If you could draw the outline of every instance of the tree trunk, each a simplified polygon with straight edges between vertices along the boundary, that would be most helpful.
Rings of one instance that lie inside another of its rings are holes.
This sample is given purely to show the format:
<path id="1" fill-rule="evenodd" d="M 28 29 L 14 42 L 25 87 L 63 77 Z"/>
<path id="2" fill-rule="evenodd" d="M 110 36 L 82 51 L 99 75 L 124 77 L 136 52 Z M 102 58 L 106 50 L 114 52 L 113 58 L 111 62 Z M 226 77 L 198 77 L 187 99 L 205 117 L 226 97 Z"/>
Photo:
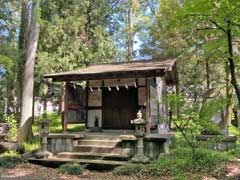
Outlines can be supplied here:
<path id="1" fill-rule="evenodd" d="M 227 100 L 226 107 L 226 111 L 224 121 L 224 125 L 225 127 L 223 128 L 227 129 L 230 124 L 231 126 L 231 121 L 232 105 L 231 101 L 232 99 L 232 92 L 230 84 L 229 68 L 227 61 L 226 63 L 226 96 Z"/>
<path id="2" fill-rule="evenodd" d="M 18 138 L 21 141 L 23 141 L 32 136 L 32 128 L 31 126 L 32 124 L 33 98 L 34 78 L 34 68 L 36 53 L 40 28 L 40 27 L 36 19 L 36 15 L 35 12 L 39 7 L 39 5 L 40 1 L 34 1 L 32 7 L 32 12 L 31 17 L 32 17 L 31 21 L 30 34 L 27 50 L 26 55 L 26 60 L 24 68 L 23 82 L 23 86 L 21 116 L 21 120 Z"/>
<path id="3" fill-rule="evenodd" d="M 207 87 L 207 91 L 211 90 L 210 89 L 210 72 L 209 63 L 209 59 L 207 58 L 205 62 L 206 74 Z"/>
<path id="4" fill-rule="evenodd" d="M 28 38 L 29 28 L 29 19 L 30 15 L 29 0 L 22 0 L 22 4 L 21 21 L 20 29 L 19 40 L 19 49 L 23 50 L 24 49 L 27 47 Z"/>
<path id="5" fill-rule="evenodd" d="M 47 97 L 43 97 L 43 110 L 45 114 L 47 110 Z"/>
<path id="6" fill-rule="evenodd" d="M 129 30 L 128 28 L 129 33 L 128 31 L 127 44 L 127 59 L 128 61 L 132 61 L 133 59 L 133 40 L 134 36 L 133 29 L 133 22 L 132 15 L 133 17 L 132 8 L 132 4 L 134 3 L 131 3 L 130 7 L 129 5 L 128 14 L 128 26 Z"/>
<path id="7" fill-rule="evenodd" d="M 24 65 L 24 61 L 26 53 L 27 52 L 23 51 L 27 49 L 27 45 L 29 30 L 29 19 L 30 15 L 29 0 L 22 0 L 22 4 L 21 21 L 19 37 L 19 49 L 24 52 L 21 53 L 23 53 L 22 56 L 21 61 L 18 62 L 18 72 L 17 76 L 18 82 L 17 99 L 18 113 L 21 113 L 22 92 L 23 73 Z"/>
<path id="8" fill-rule="evenodd" d="M 228 47 L 228 51 L 229 57 L 227 58 L 228 60 L 230 73 L 231 75 L 231 84 L 232 84 L 235 91 L 236 97 L 237 95 L 238 105 L 237 104 L 238 111 L 240 108 L 240 90 L 237 80 L 236 73 L 235 68 L 236 70 L 235 64 L 233 58 L 233 53 L 232 38 L 231 21 L 228 20 L 227 23 L 228 24 L 227 29 L 227 33 Z M 237 114 L 238 120 L 238 122 L 240 121 L 239 119 L 240 117 L 239 111 L 238 112 L 238 116 Z M 238 123 L 238 127 L 240 124 Z"/>
<path id="9" fill-rule="evenodd" d="M 211 79 L 210 74 L 209 59 L 211 57 L 207 57 L 205 61 L 205 65 L 206 75 L 207 91 L 209 91 L 211 87 L 210 86 L 210 77 Z M 208 36 L 206 35 L 204 38 L 204 42 L 207 44 L 209 40 Z"/>

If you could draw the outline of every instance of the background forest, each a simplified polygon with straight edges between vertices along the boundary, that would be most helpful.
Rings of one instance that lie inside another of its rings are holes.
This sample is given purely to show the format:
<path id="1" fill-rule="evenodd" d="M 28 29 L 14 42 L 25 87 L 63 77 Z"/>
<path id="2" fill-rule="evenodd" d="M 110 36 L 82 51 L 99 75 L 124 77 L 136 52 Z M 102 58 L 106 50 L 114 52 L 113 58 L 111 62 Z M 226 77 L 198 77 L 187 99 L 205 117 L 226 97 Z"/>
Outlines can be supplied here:
<path id="1" fill-rule="evenodd" d="M 173 0 L 127 0 L 123 1 L 113 0 L 102 1 L 98 0 L 59 0 L 55 1 L 45 0 L 10 0 L 0 0 L 0 7 L 0 120 L 5 121 L 10 116 L 19 122 L 19 134 L 23 128 L 25 133 L 20 136 L 24 139 L 31 136 L 31 130 L 25 131 L 27 129 L 31 129 L 33 109 L 30 105 L 34 97 L 38 97 L 45 102 L 54 95 L 51 90 L 51 83 L 43 79 L 43 74 L 71 70 L 86 66 L 90 64 L 113 61 L 127 61 L 166 57 L 177 57 L 178 61 L 179 84 L 178 93 L 183 94 L 186 101 L 185 106 L 191 107 L 198 111 L 205 103 L 214 99 L 214 107 L 221 104 L 225 122 L 223 126 L 227 127 L 234 120 L 235 125 L 239 125 L 238 116 L 240 98 L 239 79 L 239 48 L 240 18 L 239 13 L 240 3 L 233 0 L 222 0 L 218 1 L 200 0 L 187 1 Z M 54 96 L 59 99 L 59 105 L 62 101 L 60 97 L 61 83 L 55 87 Z M 34 91 L 31 91 L 34 82 Z M 31 94 L 30 99 L 26 94 Z M 176 113 L 180 114 L 178 109 Z"/>

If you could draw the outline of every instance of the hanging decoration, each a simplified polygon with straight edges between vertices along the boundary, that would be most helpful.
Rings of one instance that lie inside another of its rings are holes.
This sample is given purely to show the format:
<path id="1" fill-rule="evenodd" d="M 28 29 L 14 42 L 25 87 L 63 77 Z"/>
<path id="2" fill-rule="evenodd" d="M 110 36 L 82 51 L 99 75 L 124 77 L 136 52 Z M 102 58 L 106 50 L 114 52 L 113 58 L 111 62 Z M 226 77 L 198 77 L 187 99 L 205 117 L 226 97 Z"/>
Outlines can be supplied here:
<path id="1" fill-rule="evenodd" d="M 128 91 L 128 87 L 129 88 L 127 84 L 126 83 L 125 87 Z"/>
<path id="2" fill-rule="evenodd" d="M 119 88 L 117 84 L 116 86 L 116 90 L 119 91 Z"/>
<path id="3" fill-rule="evenodd" d="M 135 81 L 134 83 L 134 87 L 137 88 L 137 85 Z"/>
<path id="4" fill-rule="evenodd" d="M 111 89 L 108 85 L 108 90 L 111 91 Z"/>
<path id="5" fill-rule="evenodd" d="M 91 92 L 93 92 L 93 90 L 91 86 L 89 87 Z"/>

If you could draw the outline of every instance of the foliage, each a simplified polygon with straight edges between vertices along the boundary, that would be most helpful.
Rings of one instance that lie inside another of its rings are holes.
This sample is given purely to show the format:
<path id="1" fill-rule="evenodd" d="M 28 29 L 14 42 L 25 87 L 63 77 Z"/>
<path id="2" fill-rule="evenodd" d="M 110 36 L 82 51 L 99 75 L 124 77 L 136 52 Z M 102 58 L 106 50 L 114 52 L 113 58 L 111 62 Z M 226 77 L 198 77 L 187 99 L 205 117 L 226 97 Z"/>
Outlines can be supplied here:
<path id="1" fill-rule="evenodd" d="M 118 167 L 114 169 L 113 173 L 117 175 L 130 175 L 141 176 L 168 177 L 172 177 L 176 179 L 186 179 L 186 177 L 192 177 L 188 179 L 200 178 L 198 177 L 203 174 L 214 175 L 212 176 L 218 175 L 224 165 L 232 159 L 232 154 L 225 152 L 220 152 L 212 150 L 200 148 L 196 150 L 195 159 L 195 163 L 192 162 L 192 156 L 191 149 L 182 145 L 183 146 L 172 149 L 171 153 L 167 155 L 161 156 L 156 160 L 147 165 L 137 164 L 131 164 Z"/>
<path id="2" fill-rule="evenodd" d="M 229 152 L 227 153 L 235 158 L 239 159 L 240 157 L 240 147 L 239 142 L 236 147 L 237 148 L 232 149 L 228 151 Z"/>
<path id="3" fill-rule="evenodd" d="M 149 168 L 149 173 L 154 176 L 164 175 L 168 175 L 175 176 L 179 174 L 196 173 L 212 173 L 212 174 L 216 173 L 220 170 L 222 162 L 223 163 L 227 162 L 232 158 L 226 153 L 219 152 L 215 151 L 206 149 L 197 149 L 195 156 L 195 163 L 192 163 L 192 156 L 191 149 L 187 148 L 175 148 L 170 154 L 165 156 L 161 156 L 158 160 L 150 164 Z"/>
<path id="4" fill-rule="evenodd" d="M 43 112 L 43 114 L 36 118 L 35 121 L 36 124 L 46 123 L 50 123 L 51 120 L 48 118 L 48 116 L 47 112 Z"/>
<path id="5" fill-rule="evenodd" d="M 17 164 L 25 162 L 25 161 L 20 155 L 15 153 L 16 152 L 8 152 L 10 153 L 5 153 L 1 155 L 0 156 L 0 167 L 7 168 L 14 168 Z"/>
<path id="6" fill-rule="evenodd" d="M 17 133 L 18 129 L 18 125 L 16 117 L 13 115 L 5 115 L 4 117 L 4 121 L 8 124 L 10 128 L 9 132 L 9 136 L 10 140 L 16 140 Z"/>
<path id="7" fill-rule="evenodd" d="M 232 134 L 237 136 L 240 137 L 240 129 L 237 127 L 231 125 L 229 128 L 229 132 Z"/>
<path id="8" fill-rule="evenodd" d="M 169 105 L 172 111 L 177 111 L 178 107 L 181 107 L 181 115 L 178 117 L 173 117 L 173 122 L 175 126 L 187 143 L 188 145 L 192 150 L 191 158 L 192 157 L 192 161 L 194 164 L 197 163 L 196 159 L 194 158 L 198 158 L 196 153 L 196 148 L 198 148 L 199 144 L 200 143 L 196 140 L 196 136 L 204 131 L 206 132 L 210 132 L 214 134 L 220 134 L 220 130 L 217 126 L 212 120 L 214 113 L 221 109 L 223 106 L 225 101 L 221 99 L 215 99 L 204 103 L 199 105 L 198 103 L 192 103 L 188 102 L 184 99 L 187 99 L 182 95 L 177 96 L 177 95 L 172 94 L 168 94 L 168 99 Z"/>
<path id="9" fill-rule="evenodd" d="M 19 94 L 17 86 L 18 86 L 17 78 L 17 74 L 18 62 L 20 61 L 20 57 L 21 53 L 17 50 L 14 48 L 10 47 L 7 45 L 1 44 L 0 47 L 0 119 L 3 119 L 3 114 L 8 113 L 8 114 L 12 114 L 12 113 L 16 114 L 16 101 L 14 97 Z"/>
<path id="10" fill-rule="evenodd" d="M 30 139 L 24 142 L 23 143 L 24 148 L 26 152 L 28 152 L 39 148 L 40 146 L 40 137 L 39 136 L 35 136 Z"/>
<path id="11" fill-rule="evenodd" d="M 118 175 L 136 175 L 136 176 L 140 175 L 143 169 L 144 169 L 144 165 L 140 164 L 128 164 L 126 165 L 125 165 L 114 168 L 113 173 L 113 174 Z"/>
<path id="12" fill-rule="evenodd" d="M 85 167 L 76 163 L 68 163 L 64 164 L 59 167 L 59 171 L 62 173 L 72 175 L 81 175 L 84 171 Z"/>
<path id="13" fill-rule="evenodd" d="M 62 132 L 62 128 L 61 117 L 62 116 L 57 113 L 47 113 L 47 117 L 49 121 L 49 129 L 50 133 L 58 133 Z M 84 130 L 85 129 L 85 125 L 83 124 L 68 124 L 68 131 L 71 132 L 80 132 Z M 39 133 L 39 122 L 43 121 L 42 120 L 42 116 L 40 116 L 35 118 L 35 121 L 33 125 L 33 132 L 35 133 Z"/>
<path id="14" fill-rule="evenodd" d="M 160 0 L 159 5 L 155 15 L 155 17 L 152 24 L 148 27 L 150 32 L 150 37 L 147 41 L 143 43 L 140 52 L 143 55 L 150 55 L 154 57 L 154 58 L 174 56 L 175 57 L 179 55 L 181 50 L 180 45 L 183 49 L 186 43 L 181 36 L 181 34 L 178 28 L 176 27 L 172 27 L 171 24 L 171 20 L 174 16 L 179 8 L 180 8 L 180 4 L 178 0 Z"/>
<path id="15" fill-rule="evenodd" d="M 109 0 L 112 11 L 109 15 L 109 20 L 108 27 L 109 31 L 112 35 L 113 40 L 118 50 L 115 56 L 116 61 L 129 60 L 133 60 L 128 57 L 129 46 L 132 46 L 133 50 L 132 55 L 134 59 L 138 58 L 142 58 L 142 56 L 139 56 L 139 50 L 138 45 L 145 40 L 149 38 L 148 34 L 148 29 L 152 24 L 154 17 L 154 13 L 155 9 L 158 5 L 158 0 L 147 0 L 149 1 L 141 0 L 129 0 L 121 1 Z M 139 42 L 140 39 L 140 43 Z"/>

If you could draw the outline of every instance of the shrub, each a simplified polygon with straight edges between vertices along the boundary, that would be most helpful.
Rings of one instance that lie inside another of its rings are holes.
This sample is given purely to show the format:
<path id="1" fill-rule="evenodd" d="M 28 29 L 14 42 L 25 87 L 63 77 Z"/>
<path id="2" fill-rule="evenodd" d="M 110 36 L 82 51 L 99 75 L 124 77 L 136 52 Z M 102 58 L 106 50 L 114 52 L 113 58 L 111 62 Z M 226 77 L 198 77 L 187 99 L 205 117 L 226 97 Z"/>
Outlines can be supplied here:
<path id="1" fill-rule="evenodd" d="M 154 161 L 147 165 L 137 164 L 130 164 L 117 167 L 112 171 L 116 175 L 124 175 L 147 176 L 152 176 L 159 177 L 164 176 L 168 177 L 169 176 L 175 179 L 186 179 L 187 176 L 190 179 L 199 179 L 201 174 L 209 173 L 212 175 L 217 175 L 220 171 L 223 164 L 229 161 L 232 157 L 229 152 L 220 152 L 208 149 L 198 148 L 196 150 L 194 158 L 194 162 L 192 155 L 191 148 L 187 147 L 178 147 L 174 149 L 173 148 L 171 153 L 167 155 L 160 156 L 158 160 Z M 231 152 L 234 153 L 236 152 Z"/>
<path id="2" fill-rule="evenodd" d="M 59 167 L 59 171 L 65 174 L 72 175 L 81 175 L 84 171 L 85 167 L 76 163 L 68 163 L 64 164 Z"/>
<path id="3" fill-rule="evenodd" d="M 113 173 L 113 174 L 118 175 L 141 175 L 142 170 L 143 172 L 144 166 L 145 165 L 139 164 L 129 164 L 125 165 L 114 168 Z"/>
<path id="4" fill-rule="evenodd" d="M 0 156 L 0 167 L 7 168 L 14 168 L 17 164 L 25 162 L 25 160 L 19 155 L 14 152 L 10 152 L 8 153 L 4 153 L 4 154 Z"/>
<path id="5" fill-rule="evenodd" d="M 228 151 L 228 154 L 236 158 L 240 158 L 240 145 L 237 145 L 237 147 Z"/>
<path id="6" fill-rule="evenodd" d="M 219 152 L 207 149 L 196 149 L 195 157 L 193 162 L 192 157 L 191 149 L 189 148 L 177 148 L 172 151 L 172 153 L 168 155 L 162 156 L 157 160 L 148 165 L 147 170 L 145 170 L 145 172 L 153 176 L 165 175 L 176 176 L 180 174 L 190 173 L 194 174 L 195 173 L 217 173 L 219 169 L 220 171 L 221 164 L 226 162 L 230 160 L 231 156 L 227 154 L 229 153 Z"/>
<path id="7" fill-rule="evenodd" d="M 195 160 L 193 170 L 196 172 L 200 172 L 198 171 L 205 172 L 206 172 L 214 170 L 218 170 L 221 164 L 227 162 L 231 160 L 231 156 L 226 152 L 220 152 L 212 150 L 206 149 L 197 149 L 195 156 Z"/>
<path id="8" fill-rule="evenodd" d="M 4 116 L 4 121 L 8 124 L 10 128 L 9 133 L 9 139 L 12 140 L 16 140 L 17 132 L 18 128 L 17 130 L 17 120 L 15 116 L 13 115 L 9 115 L 7 116 L 8 115 Z"/>

